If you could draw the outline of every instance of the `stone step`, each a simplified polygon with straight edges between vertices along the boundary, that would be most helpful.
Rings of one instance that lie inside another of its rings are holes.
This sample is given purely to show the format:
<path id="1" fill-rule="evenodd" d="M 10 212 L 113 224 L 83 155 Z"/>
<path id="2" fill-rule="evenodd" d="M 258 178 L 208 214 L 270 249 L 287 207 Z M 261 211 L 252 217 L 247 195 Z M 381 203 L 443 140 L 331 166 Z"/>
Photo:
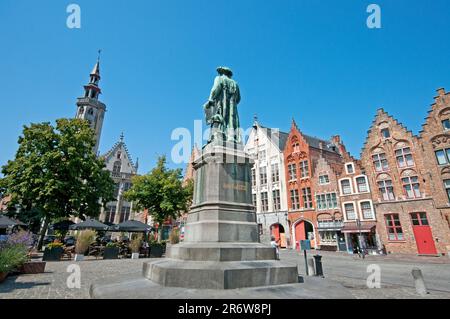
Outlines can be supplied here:
<path id="1" fill-rule="evenodd" d="M 255 287 L 277 285 L 298 283 L 298 273 L 296 264 L 290 264 L 272 260 L 260 261 L 237 261 L 225 262 L 203 261 L 183 261 L 166 258 L 160 260 L 144 263 L 143 270 L 144 277 L 165 287 L 179 287 L 203 289 L 231 289 L 249 287 Z"/>
<path id="2" fill-rule="evenodd" d="M 274 248 L 260 244 L 252 243 L 214 243 L 202 242 L 200 243 L 183 243 L 175 245 L 171 245 L 167 246 L 166 254 L 167 258 L 191 261 L 243 261 L 266 260 L 276 260 L 276 253 Z"/>

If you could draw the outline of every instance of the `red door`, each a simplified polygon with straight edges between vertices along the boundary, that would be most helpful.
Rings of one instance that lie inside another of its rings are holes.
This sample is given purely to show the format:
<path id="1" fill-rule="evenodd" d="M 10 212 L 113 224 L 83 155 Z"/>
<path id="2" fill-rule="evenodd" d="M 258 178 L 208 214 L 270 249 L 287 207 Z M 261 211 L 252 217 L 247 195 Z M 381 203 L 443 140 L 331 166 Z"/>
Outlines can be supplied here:
<path id="1" fill-rule="evenodd" d="M 279 226 L 278 224 L 274 224 L 273 226 L 272 224 L 272 236 L 274 237 L 276 242 L 278 242 L 280 239 L 280 231 Z"/>
<path id="2" fill-rule="evenodd" d="M 297 223 L 295 227 L 295 236 L 296 246 L 297 250 L 300 250 L 299 241 L 301 240 L 305 240 L 306 238 L 305 226 L 304 221 L 300 221 L 302 222 Z"/>
<path id="3" fill-rule="evenodd" d="M 412 213 L 411 216 L 413 226 L 413 230 L 418 250 L 418 254 L 425 255 L 436 255 L 437 252 L 432 234 L 431 228 L 428 221 L 426 213 Z"/>

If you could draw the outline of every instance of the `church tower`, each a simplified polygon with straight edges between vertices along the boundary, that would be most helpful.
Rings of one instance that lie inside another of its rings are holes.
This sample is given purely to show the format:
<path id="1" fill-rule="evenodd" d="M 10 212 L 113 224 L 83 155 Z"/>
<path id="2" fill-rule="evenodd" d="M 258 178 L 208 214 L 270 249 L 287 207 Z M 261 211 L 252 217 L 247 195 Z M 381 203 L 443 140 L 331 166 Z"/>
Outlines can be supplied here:
<path id="1" fill-rule="evenodd" d="M 90 80 L 88 84 L 83 87 L 85 91 L 84 96 L 77 99 L 77 111 L 76 118 L 88 120 L 90 124 L 95 133 L 95 139 L 96 143 L 94 149 L 93 149 L 96 155 L 98 152 L 99 145 L 104 117 L 106 110 L 106 105 L 99 101 L 99 95 L 101 94 L 101 90 L 98 85 L 101 78 L 100 75 L 100 59 L 98 59 L 90 75 Z"/>

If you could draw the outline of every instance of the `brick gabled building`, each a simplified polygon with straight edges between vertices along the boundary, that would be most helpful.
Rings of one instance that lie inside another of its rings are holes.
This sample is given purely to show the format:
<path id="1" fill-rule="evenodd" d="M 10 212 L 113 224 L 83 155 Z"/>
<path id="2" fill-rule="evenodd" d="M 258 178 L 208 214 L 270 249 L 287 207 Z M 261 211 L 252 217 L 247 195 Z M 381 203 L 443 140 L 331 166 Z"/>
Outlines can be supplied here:
<path id="1" fill-rule="evenodd" d="M 429 184 L 436 208 L 439 213 L 433 214 L 430 218 L 429 222 L 431 226 L 431 230 L 434 238 L 438 253 L 450 253 L 450 93 L 446 93 L 444 89 L 439 89 L 427 117 L 420 134 L 421 142 L 425 159 L 427 159 L 424 163 L 429 181 Z M 421 222 L 417 221 L 416 224 Z"/>
<path id="2" fill-rule="evenodd" d="M 312 180 L 313 172 L 320 157 L 325 158 L 331 166 L 336 165 L 340 163 L 340 156 L 337 147 L 331 141 L 327 141 L 306 135 L 300 132 L 294 120 L 291 127 L 284 150 L 284 158 L 288 206 L 288 219 L 289 221 L 293 248 L 299 248 L 299 240 L 311 239 L 311 247 L 315 248 L 319 248 L 320 244 L 320 239 L 317 227 L 317 214 L 315 209 L 316 205 Z"/>
<path id="3" fill-rule="evenodd" d="M 379 109 L 368 134 L 361 156 L 361 162 L 366 171 L 372 191 L 373 203 L 375 207 L 378 222 L 377 227 L 378 233 L 388 253 L 413 253 L 435 255 L 439 246 L 436 234 L 437 229 L 436 225 L 441 219 L 440 211 L 435 207 L 431 191 L 431 179 L 424 162 L 421 141 L 396 120 L 386 113 L 383 109 Z"/>
<path id="4" fill-rule="evenodd" d="M 317 226 L 320 242 L 318 246 L 321 250 L 338 251 L 346 251 L 346 246 L 345 239 L 342 233 L 343 219 L 339 197 L 339 190 L 338 179 L 339 171 L 343 166 L 341 165 L 333 167 L 323 156 L 319 156 L 311 182 L 312 189 L 314 190 L 315 206 L 317 217 Z"/>
<path id="5" fill-rule="evenodd" d="M 356 247 L 361 247 L 365 248 L 367 253 L 377 253 L 381 247 L 380 241 L 376 233 L 376 215 L 372 197 L 371 189 L 366 172 L 362 165 L 361 161 L 350 155 L 341 141 L 339 136 L 335 136 L 332 140 L 338 145 L 340 153 L 342 157 L 342 168 L 339 172 L 338 176 L 339 196 L 344 225 L 341 231 L 345 239 L 347 251 L 351 253 L 356 252 Z"/>

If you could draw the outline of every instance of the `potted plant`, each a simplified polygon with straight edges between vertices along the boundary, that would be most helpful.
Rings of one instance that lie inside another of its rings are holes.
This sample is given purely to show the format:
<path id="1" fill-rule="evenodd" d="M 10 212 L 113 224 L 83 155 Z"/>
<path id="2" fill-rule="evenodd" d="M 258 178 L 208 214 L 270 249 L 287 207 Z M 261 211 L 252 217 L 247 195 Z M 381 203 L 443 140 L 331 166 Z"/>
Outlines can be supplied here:
<path id="1" fill-rule="evenodd" d="M 132 252 L 132 254 L 131 258 L 134 259 L 139 259 L 140 247 L 141 249 L 142 241 L 142 234 L 138 234 L 140 235 L 136 235 L 134 239 L 132 239 L 129 246 Z"/>
<path id="2" fill-rule="evenodd" d="M 83 230 L 78 234 L 75 249 L 75 261 L 80 261 L 84 260 L 84 256 L 87 251 L 89 247 L 95 240 L 96 236 L 96 232 L 92 230 Z"/>
<path id="3" fill-rule="evenodd" d="M 119 249 L 120 249 L 118 244 L 114 242 L 109 242 L 106 246 L 104 250 L 103 259 L 118 259 L 119 253 Z"/>
<path id="4" fill-rule="evenodd" d="M 27 231 L 20 231 L 13 234 L 8 238 L 8 245 L 21 245 L 24 252 L 28 252 L 26 255 L 26 260 L 18 269 L 20 273 L 25 274 L 32 274 L 43 273 L 45 270 L 46 261 L 31 261 L 32 250 L 33 242 L 34 242 L 33 238 L 33 234 Z"/>
<path id="5" fill-rule="evenodd" d="M 18 269 L 21 265 L 27 261 L 27 250 L 26 246 L 22 245 L 13 245 L 7 244 L 0 247 L 0 283 L 3 282 L 9 273 Z"/>
<path id="6" fill-rule="evenodd" d="M 58 241 L 54 241 L 54 242 L 47 245 L 44 251 L 43 260 L 44 261 L 59 261 L 61 258 L 63 254 L 64 250 L 64 246 L 62 243 Z"/>
<path id="7" fill-rule="evenodd" d="M 149 243 L 150 249 L 150 257 L 153 258 L 161 258 L 164 252 L 165 243 L 161 243 L 154 240 L 153 240 Z"/>

